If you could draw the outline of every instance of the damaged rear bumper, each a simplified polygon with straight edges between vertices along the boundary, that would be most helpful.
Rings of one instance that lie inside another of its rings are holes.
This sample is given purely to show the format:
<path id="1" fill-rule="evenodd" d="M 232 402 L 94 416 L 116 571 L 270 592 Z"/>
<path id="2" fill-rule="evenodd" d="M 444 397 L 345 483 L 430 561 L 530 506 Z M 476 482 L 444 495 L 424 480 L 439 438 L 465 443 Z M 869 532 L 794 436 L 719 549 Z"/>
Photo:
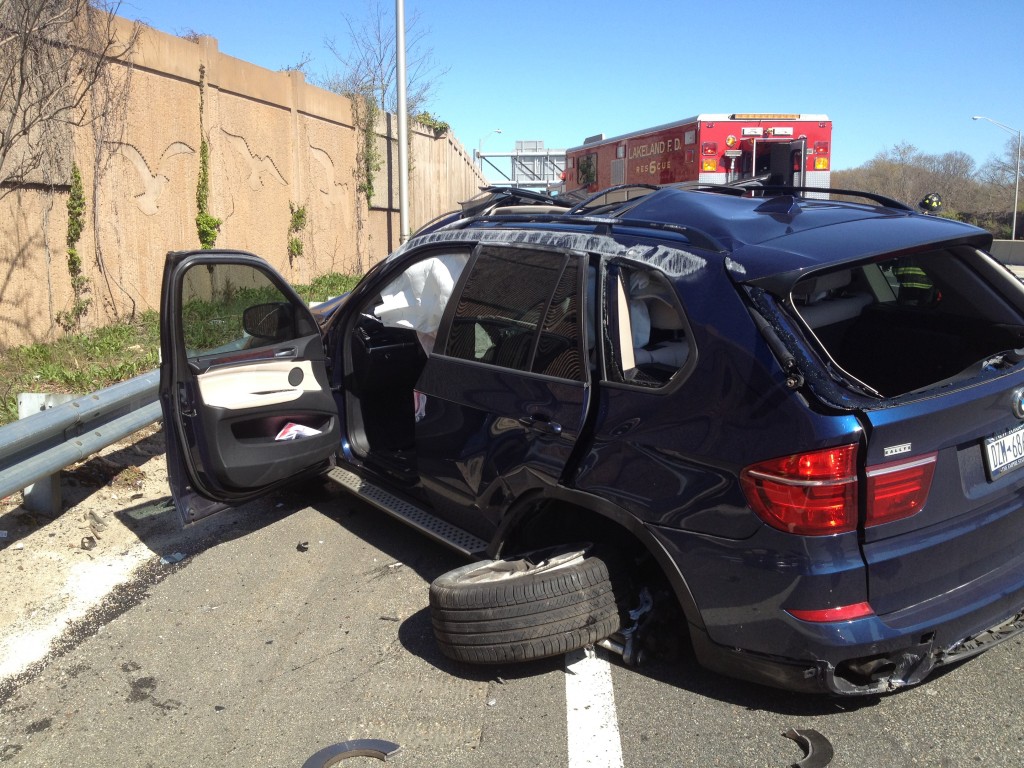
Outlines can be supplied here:
<path id="1" fill-rule="evenodd" d="M 708 668 L 728 675 L 771 686 L 799 692 L 820 693 L 848 696 L 881 694 L 922 683 L 935 668 L 965 660 L 1015 636 L 1024 631 L 1024 608 L 993 625 L 944 646 L 939 645 L 933 632 L 921 642 L 863 656 L 853 656 L 836 663 L 824 660 L 802 661 L 777 657 L 720 645 L 713 642 L 704 630 L 691 625 L 691 638 L 698 661 Z"/>

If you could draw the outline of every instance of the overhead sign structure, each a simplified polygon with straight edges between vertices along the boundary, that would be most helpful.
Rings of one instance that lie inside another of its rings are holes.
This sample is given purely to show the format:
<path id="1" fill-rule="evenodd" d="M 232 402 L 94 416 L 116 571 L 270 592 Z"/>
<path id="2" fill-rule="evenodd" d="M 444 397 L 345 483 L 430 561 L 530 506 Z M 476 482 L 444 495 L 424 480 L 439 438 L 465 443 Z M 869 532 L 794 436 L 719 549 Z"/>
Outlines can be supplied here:
<path id="1" fill-rule="evenodd" d="M 477 152 L 477 159 L 486 163 L 504 179 L 508 181 L 510 186 L 537 189 L 551 190 L 561 187 L 565 166 L 566 151 L 562 149 L 545 149 L 543 141 L 515 141 L 515 152 Z M 507 171 L 492 162 L 492 158 L 510 158 L 510 167 Z"/>

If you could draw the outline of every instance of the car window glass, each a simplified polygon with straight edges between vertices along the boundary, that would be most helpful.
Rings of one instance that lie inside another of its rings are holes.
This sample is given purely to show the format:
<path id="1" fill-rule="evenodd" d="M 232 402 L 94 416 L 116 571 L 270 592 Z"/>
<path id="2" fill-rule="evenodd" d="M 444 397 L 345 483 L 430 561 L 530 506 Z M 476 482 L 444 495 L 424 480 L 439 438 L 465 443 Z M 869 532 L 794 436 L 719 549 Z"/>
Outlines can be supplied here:
<path id="1" fill-rule="evenodd" d="M 190 267 L 183 277 L 181 303 L 181 325 L 187 356 L 193 358 L 211 354 L 270 346 L 315 332 L 305 317 L 296 317 L 289 300 L 262 271 L 248 265 L 226 264 L 202 265 Z"/>
<path id="2" fill-rule="evenodd" d="M 579 335 L 578 266 L 576 260 L 569 260 L 566 264 L 549 305 L 545 320 L 540 332 L 536 353 L 531 368 L 532 372 L 576 380 L 583 380 Z"/>
<path id="3" fill-rule="evenodd" d="M 691 345 L 684 318 L 673 290 L 666 280 L 658 274 L 649 270 L 615 267 L 607 280 L 607 304 L 612 310 L 605 315 L 610 327 L 605 335 L 608 361 L 608 378 L 613 381 L 648 387 L 664 387 L 685 364 L 691 355 Z"/>
<path id="4" fill-rule="evenodd" d="M 477 258 L 459 300 L 445 349 L 447 355 L 518 370 L 576 379 L 582 379 L 579 325 L 578 268 L 575 260 L 558 253 L 517 249 L 484 248 Z"/>

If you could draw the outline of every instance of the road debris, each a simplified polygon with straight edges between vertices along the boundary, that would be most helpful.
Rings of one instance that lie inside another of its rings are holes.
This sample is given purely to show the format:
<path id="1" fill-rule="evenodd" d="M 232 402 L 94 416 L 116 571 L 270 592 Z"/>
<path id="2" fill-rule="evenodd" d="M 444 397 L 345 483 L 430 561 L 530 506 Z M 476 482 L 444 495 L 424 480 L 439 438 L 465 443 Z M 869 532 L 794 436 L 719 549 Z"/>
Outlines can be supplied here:
<path id="1" fill-rule="evenodd" d="M 106 529 L 108 524 L 103 513 L 93 510 L 89 510 L 83 517 L 85 521 L 88 525 L 96 530 L 102 531 Z"/>
<path id="2" fill-rule="evenodd" d="M 180 552 L 175 552 L 173 554 L 161 557 L 160 562 L 163 565 L 167 565 L 177 563 L 185 558 L 185 554 Z"/>
<path id="3" fill-rule="evenodd" d="M 88 551 L 92 550 L 96 548 L 97 544 L 96 538 L 92 536 L 83 536 L 80 543 L 80 548 L 83 550 Z"/>
<path id="4" fill-rule="evenodd" d="M 830 742 L 818 731 L 811 729 L 798 730 L 790 728 L 781 735 L 796 742 L 805 752 L 804 758 L 800 761 L 791 764 L 792 768 L 823 768 L 830 763 L 834 755 L 834 749 Z"/>
<path id="5" fill-rule="evenodd" d="M 296 549 L 299 552 L 307 552 L 310 545 L 308 541 L 302 541 L 297 544 Z"/>
<path id="6" fill-rule="evenodd" d="M 400 750 L 400 745 L 379 739 L 357 739 L 329 746 L 319 751 L 311 757 L 303 764 L 302 768 L 328 768 L 343 760 L 354 757 L 370 757 L 385 761 Z"/>

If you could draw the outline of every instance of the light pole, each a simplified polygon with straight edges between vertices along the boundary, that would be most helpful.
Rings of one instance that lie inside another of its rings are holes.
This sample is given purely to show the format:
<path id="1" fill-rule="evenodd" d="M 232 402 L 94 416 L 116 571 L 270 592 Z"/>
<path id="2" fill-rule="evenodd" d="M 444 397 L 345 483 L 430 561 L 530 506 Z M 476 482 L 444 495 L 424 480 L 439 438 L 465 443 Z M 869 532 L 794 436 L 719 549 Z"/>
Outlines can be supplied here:
<path id="1" fill-rule="evenodd" d="M 1020 129 L 1014 129 L 1004 124 L 990 118 L 983 116 L 977 115 L 972 117 L 972 120 L 985 120 L 1001 128 L 1011 134 L 1016 133 L 1018 140 L 1016 159 L 1014 201 L 1012 215 L 1011 240 L 1016 240 L 1016 226 L 1018 214 L 1019 186 L 1020 186 L 1021 166 L 1022 133 Z"/>
<path id="2" fill-rule="evenodd" d="M 398 112 L 399 207 L 400 213 L 399 242 L 403 243 L 409 238 L 409 196 L 408 129 L 406 67 L 404 0 L 396 0 L 396 69 Z"/>
<path id="3" fill-rule="evenodd" d="M 480 139 L 478 143 L 477 158 L 481 173 L 483 169 L 482 148 L 485 140 L 495 133 L 500 134 L 504 133 L 501 128 L 493 130 Z"/>

